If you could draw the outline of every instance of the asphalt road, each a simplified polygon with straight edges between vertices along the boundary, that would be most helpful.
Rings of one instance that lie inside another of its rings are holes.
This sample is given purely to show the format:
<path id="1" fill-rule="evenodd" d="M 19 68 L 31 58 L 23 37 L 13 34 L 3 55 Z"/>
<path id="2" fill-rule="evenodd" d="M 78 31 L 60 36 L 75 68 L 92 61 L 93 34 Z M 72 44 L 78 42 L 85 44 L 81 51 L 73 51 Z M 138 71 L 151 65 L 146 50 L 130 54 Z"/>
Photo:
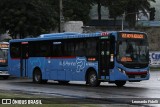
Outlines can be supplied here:
<path id="1" fill-rule="evenodd" d="M 49 80 L 47 84 L 34 84 L 31 79 L 22 79 L 14 78 L 6 80 L 0 80 L 0 90 L 4 90 L 20 92 L 31 94 L 36 94 L 51 98 L 54 97 L 73 98 L 90 99 L 95 100 L 94 104 L 98 100 L 102 100 L 107 101 L 113 103 L 131 103 L 136 104 L 139 106 L 143 105 L 148 106 L 160 106 L 160 71 L 151 71 L 151 76 L 150 80 L 132 83 L 128 81 L 124 87 L 117 87 L 115 84 L 101 83 L 101 86 L 97 87 L 91 87 L 87 85 L 85 85 L 85 82 L 77 82 L 73 81 L 66 85 L 61 85 L 54 81 L 50 81 Z M 150 103 L 148 104 L 138 103 L 138 104 L 133 102 L 138 100 L 143 101 L 148 101 L 148 97 L 150 101 L 151 100 L 157 101 L 157 99 L 159 104 L 158 105 L 156 101 L 155 104 Z M 151 99 L 153 98 L 158 98 L 156 99 Z"/>

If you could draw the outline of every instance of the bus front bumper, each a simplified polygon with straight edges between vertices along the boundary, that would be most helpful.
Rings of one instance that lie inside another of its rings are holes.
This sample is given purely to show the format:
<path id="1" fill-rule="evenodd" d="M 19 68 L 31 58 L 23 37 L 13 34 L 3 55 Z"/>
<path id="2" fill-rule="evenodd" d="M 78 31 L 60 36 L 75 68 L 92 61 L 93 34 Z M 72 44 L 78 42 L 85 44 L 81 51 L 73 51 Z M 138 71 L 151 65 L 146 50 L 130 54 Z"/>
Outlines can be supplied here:
<path id="1" fill-rule="evenodd" d="M 7 72 L 9 71 L 0 71 L 0 76 L 9 76 L 11 75 Z"/>

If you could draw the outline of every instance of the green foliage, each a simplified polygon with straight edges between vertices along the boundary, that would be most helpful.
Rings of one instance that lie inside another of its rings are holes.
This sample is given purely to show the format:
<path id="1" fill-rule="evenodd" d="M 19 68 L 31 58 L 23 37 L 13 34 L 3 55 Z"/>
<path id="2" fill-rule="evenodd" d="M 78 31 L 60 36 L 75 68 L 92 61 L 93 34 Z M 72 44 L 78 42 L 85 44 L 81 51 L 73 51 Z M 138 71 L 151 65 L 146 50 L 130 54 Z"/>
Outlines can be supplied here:
<path id="1" fill-rule="evenodd" d="M 147 15 L 147 11 L 145 11 L 150 9 L 150 4 L 151 2 L 155 2 L 155 0 L 128 0 L 128 3 L 125 5 L 127 6 L 125 12 L 126 10 L 127 17 L 126 15 L 126 19 L 129 23 L 130 27 L 134 27 L 136 22 L 136 13 L 139 13 L 137 12 L 142 11 L 144 15 L 148 16 Z"/>
<path id="2" fill-rule="evenodd" d="M 64 6 L 63 10 L 63 14 L 65 18 L 66 21 L 71 20 L 77 21 L 81 21 L 81 20 L 85 23 L 90 19 L 89 15 L 92 3 L 91 4 L 91 0 L 63 0 L 63 6 Z"/>
<path id="3" fill-rule="evenodd" d="M 36 36 L 43 33 L 48 33 L 51 31 L 49 30 L 54 30 L 57 26 L 58 28 L 59 20 L 59 0 L 0 0 L 1 4 L 0 2 L 0 32 L 3 33 L 7 30 L 9 30 L 12 37 L 16 39 L 15 35 L 20 35 L 21 38 L 23 38 L 29 35 Z M 91 7 L 91 0 L 63 0 L 63 4 L 64 8 L 63 7 L 63 12 L 65 19 L 65 21 L 72 20 L 78 21 L 80 20 L 86 22 L 91 18 L 89 18 L 89 14 Z"/>
<path id="4" fill-rule="evenodd" d="M 98 9 L 97 10 L 98 14 L 98 18 L 101 19 L 101 6 L 103 6 L 108 7 L 109 11 L 110 18 L 114 18 L 116 21 L 116 19 L 118 16 L 122 16 L 122 15 L 125 11 L 126 15 L 126 19 L 128 22 L 130 26 L 130 27 L 134 27 L 136 22 L 136 13 L 139 13 L 137 12 L 142 11 L 144 14 L 145 15 L 147 16 L 147 11 L 145 10 L 149 10 L 150 6 L 151 1 L 152 2 L 155 2 L 155 0 L 92 0 L 93 3 L 98 5 Z"/>
<path id="5" fill-rule="evenodd" d="M 94 4 L 97 4 L 97 10 L 98 16 L 98 20 L 101 20 L 101 6 L 108 6 L 109 0 L 92 0 L 93 5 Z"/>
<path id="6" fill-rule="evenodd" d="M 118 16 L 122 16 L 123 12 L 124 13 L 126 6 L 128 0 L 116 0 L 118 1 L 113 0 L 109 0 L 108 6 L 109 10 L 109 14 L 111 18 L 117 18 Z"/>
<path id="7" fill-rule="evenodd" d="M 50 30 L 55 28 L 57 21 L 56 22 L 54 15 L 57 13 L 53 10 L 55 9 L 48 3 L 50 0 L 11 0 L 1 0 L 0 9 L 0 28 L 4 28 L 0 30 L 2 31 L 9 30 L 12 36 L 15 35 L 20 34 L 21 37 L 24 37 L 28 35 L 33 35 L 35 36 L 39 34 L 49 32 Z"/>

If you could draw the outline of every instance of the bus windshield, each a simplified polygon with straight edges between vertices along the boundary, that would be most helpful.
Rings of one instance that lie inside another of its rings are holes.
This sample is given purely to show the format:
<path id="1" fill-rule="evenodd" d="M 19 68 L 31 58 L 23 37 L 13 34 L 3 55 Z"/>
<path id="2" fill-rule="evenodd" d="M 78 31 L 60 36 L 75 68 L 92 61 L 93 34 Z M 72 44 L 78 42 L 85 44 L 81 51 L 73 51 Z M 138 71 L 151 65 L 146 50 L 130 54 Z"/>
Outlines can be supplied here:
<path id="1" fill-rule="evenodd" d="M 3 65 L 7 65 L 7 55 L 8 57 L 7 52 L 9 50 L 6 49 L 0 49 L 0 66 Z"/>
<path id="2" fill-rule="evenodd" d="M 143 63 L 148 63 L 149 59 L 149 54 L 148 43 L 144 38 L 143 40 L 131 39 L 130 40 L 124 39 L 126 40 L 122 40 L 118 42 L 118 49 L 117 60 L 120 62 L 124 62 L 125 64 L 125 62 L 129 63 L 127 62 L 136 63 L 140 63 L 145 62 Z"/>

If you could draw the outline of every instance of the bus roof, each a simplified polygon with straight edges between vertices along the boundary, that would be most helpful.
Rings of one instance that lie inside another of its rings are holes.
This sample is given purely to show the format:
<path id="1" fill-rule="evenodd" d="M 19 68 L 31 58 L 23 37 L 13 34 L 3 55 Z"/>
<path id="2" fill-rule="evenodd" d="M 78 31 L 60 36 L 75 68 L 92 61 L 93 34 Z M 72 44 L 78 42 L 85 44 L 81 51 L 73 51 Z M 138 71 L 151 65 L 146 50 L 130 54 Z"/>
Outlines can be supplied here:
<path id="1" fill-rule="evenodd" d="M 23 41 L 21 42 L 26 41 L 32 41 L 47 40 L 62 39 L 77 38 L 83 38 L 92 37 L 96 37 L 101 36 L 101 33 L 100 32 L 94 33 L 83 33 L 69 32 L 66 32 L 62 33 L 56 33 L 46 34 L 42 34 L 38 37 L 34 38 L 30 38 L 18 39 L 14 39 L 9 41 L 12 42 L 16 42 Z"/>
<path id="2" fill-rule="evenodd" d="M 145 32 L 129 31 L 106 31 L 108 32 L 103 32 L 89 33 L 81 33 L 71 32 L 57 33 L 46 34 L 42 34 L 38 37 L 32 38 L 16 39 L 10 40 L 10 42 L 18 42 L 29 41 L 33 41 L 48 40 L 52 40 L 63 39 L 78 38 L 83 38 L 92 37 L 107 36 L 112 33 L 112 34 L 120 32 L 130 32 L 134 33 L 133 32 L 139 33 L 143 33 Z"/>

